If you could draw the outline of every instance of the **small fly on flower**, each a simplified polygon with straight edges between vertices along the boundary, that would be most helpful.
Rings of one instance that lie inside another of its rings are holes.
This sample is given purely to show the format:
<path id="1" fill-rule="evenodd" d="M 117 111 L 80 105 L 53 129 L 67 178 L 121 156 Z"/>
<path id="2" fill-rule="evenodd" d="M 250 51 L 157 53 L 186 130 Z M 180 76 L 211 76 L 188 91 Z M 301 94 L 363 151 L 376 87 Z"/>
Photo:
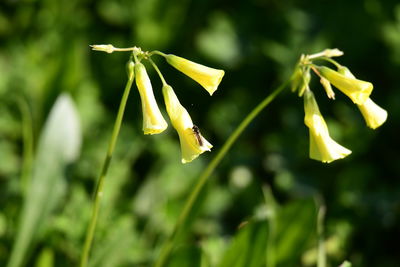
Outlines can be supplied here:
<path id="1" fill-rule="evenodd" d="M 198 126 L 194 125 L 193 124 L 192 130 L 196 138 L 199 145 L 199 146 L 203 146 L 203 143 L 201 134 Z"/>

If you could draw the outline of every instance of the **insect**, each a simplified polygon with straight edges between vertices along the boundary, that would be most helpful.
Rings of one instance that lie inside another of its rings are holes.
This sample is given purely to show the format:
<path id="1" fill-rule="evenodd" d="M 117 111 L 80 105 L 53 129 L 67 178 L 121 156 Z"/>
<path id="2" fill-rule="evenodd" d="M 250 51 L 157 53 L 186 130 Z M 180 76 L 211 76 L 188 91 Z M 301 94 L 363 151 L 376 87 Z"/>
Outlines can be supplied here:
<path id="1" fill-rule="evenodd" d="M 201 134 L 198 126 L 194 125 L 193 124 L 192 130 L 196 138 L 199 145 L 199 146 L 203 146 L 203 143 Z"/>

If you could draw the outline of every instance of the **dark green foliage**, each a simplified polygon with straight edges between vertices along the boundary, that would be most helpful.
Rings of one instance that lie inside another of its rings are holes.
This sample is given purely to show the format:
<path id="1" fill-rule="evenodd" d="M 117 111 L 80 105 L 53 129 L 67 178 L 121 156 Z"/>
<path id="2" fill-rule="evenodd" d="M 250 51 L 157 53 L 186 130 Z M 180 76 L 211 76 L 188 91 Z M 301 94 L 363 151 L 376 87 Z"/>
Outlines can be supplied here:
<path id="1" fill-rule="evenodd" d="M 329 100 L 314 76 L 311 84 L 334 139 L 354 152 L 348 157 L 327 165 L 308 159 L 308 133 L 303 121 L 303 101 L 288 90 L 279 96 L 247 129 L 211 178 L 191 218 L 191 225 L 182 237 L 169 262 L 170 266 L 264 266 L 272 241 L 276 266 L 315 266 L 317 254 L 316 209 L 312 197 L 317 194 L 324 196 L 327 210 L 325 231 L 328 266 L 337 267 L 347 259 L 355 266 L 393 267 L 400 262 L 397 243 L 400 235 L 400 160 L 398 131 L 400 127 L 399 91 L 400 55 L 400 4 L 396 0 L 320 1 L 247 1 L 77 0 L 5 0 L 0 2 L 0 266 L 6 266 L 24 221 L 31 225 L 29 248 L 19 251 L 27 266 L 49 267 L 77 266 L 90 214 L 91 200 L 126 80 L 125 64 L 129 58 L 129 53 L 108 54 L 90 51 L 89 44 L 111 43 L 117 47 L 140 46 L 145 50 L 157 50 L 178 55 L 208 66 L 227 71 L 219 88 L 212 97 L 198 85 L 168 65 L 160 58 L 155 58 L 156 63 L 202 133 L 214 146 L 213 151 L 186 165 L 181 165 L 178 136 L 171 126 L 161 135 L 143 137 L 139 95 L 134 87 L 130 96 L 124 121 L 106 182 L 90 266 L 150 266 L 157 257 L 163 242 L 172 230 L 184 203 L 199 174 L 239 123 L 254 106 L 290 75 L 301 53 L 313 53 L 329 47 L 344 50 L 341 62 L 359 78 L 374 83 L 373 100 L 389 112 L 388 122 L 375 131 L 368 129 L 357 109 L 348 98 L 336 91 L 336 101 Z M 41 140 L 46 133 L 45 123 L 56 100 L 62 92 L 70 93 L 81 121 L 82 146 L 79 158 L 73 162 L 60 160 L 57 165 L 45 163 L 57 160 L 57 148 L 67 144 L 68 138 L 46 151 L 51 160 L 41 158 Z M 269 185 L 276 200 L 276 217 L 271 217 L 261 187 Z M 165 113 L 159 80 L 151 66 L 146 64 L 160 108 Z M 35 204 L 33 195 L 39 196 L 38 207 L 42 216 L 26 219 L 24 207 Z M 272 239 L 270 233 L 271 218 L 276 227 Z M 46 173 L 32 175 L 32 167 Z M 33 194 L 45 189 L 45 195 Z M 237 228 L 245 220 L 248 224 Z"/>

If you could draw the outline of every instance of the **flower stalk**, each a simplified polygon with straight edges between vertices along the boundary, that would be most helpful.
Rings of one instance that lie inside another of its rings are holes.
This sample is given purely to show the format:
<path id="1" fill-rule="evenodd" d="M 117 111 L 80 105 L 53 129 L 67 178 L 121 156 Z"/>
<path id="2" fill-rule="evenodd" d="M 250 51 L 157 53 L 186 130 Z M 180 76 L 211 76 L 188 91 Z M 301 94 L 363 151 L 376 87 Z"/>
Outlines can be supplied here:
<path id="1" fill-rule="evenodd" d="M 102 166 L 100 175 L 98 179 L 94 195 L 94 200 L 92 208 L 92 213 L 86 236 L 82 254 L 80 262 L 80 267 L 86 267 L 88 263 L 89 256 L 92 245 L 97 222 L 101 201 L 103 194 L 103 189 L 106 176 L 108 172 L 109 167 L 115 147 L 119 134 L 122 122 L 127 101 L 134 79 L 132 59 L 128 63 L 128 80 L 126 84 L 117 115 L 108 147 L 105 159 Z"/>
<path id="2" fill-rule="evenodd" d="M 288 86 L 291 80 L 287 80 L 277 88 L 254 108 L 245 118 L 228 138 L 216 155 L 203 171 L 188 198 L 171 234 L 163 245 L 159 256 L 154 266 L 157 267 L 163 267 L 167 262 L 169 257 L 177 242 L 180 233 L 187 223 L 188 217 L 196 201 L 209 178 L 221 161 L 239 137 L 251 122 L 256 118 L 258 114 L 270 104 L 276 97 L 280 93 Z"/>

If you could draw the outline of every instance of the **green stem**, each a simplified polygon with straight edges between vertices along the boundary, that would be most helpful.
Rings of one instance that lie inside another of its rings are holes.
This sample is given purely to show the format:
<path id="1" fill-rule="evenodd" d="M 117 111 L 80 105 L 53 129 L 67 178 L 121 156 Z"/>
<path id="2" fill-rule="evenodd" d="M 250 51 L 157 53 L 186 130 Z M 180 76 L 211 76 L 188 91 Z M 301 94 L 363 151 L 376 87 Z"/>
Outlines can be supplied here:
<path id="1" fill-rule="evenodd" d="M 127 100 L 129 95 L 130 90 L 134 79 L 134 75 L 129 75 L 127 83 L 121 100 L 117 116 L 115 121 L 111 139 L 110 139 L 107 152 L 97 184 L 94 196 L 94 201 L 92 209 L 92 214 L 89 226 L 86 235 L 83 251 L 81 258 L 80 267 L 86 267 L 88 263 L 89 255 L 92 244 L 98 216 L 100 207 L 101 200 L 103 195 L 103 189 L 104 183 L 117 140 L 122 122 Z"/>
<path id="2" fill-rule="evenodd" d="M 165 57 L 167 57 L 167 54 L 164 53 L 160 51 L 156 50 L 152 51 L 148 54 L 149 57 L 155 54 Z"/>
<path id="3" fill-rule="evenodd" d="M 25 99 L 19 97 L 18 102 L 18 106 L 19 106 L 22 118 L 23 150 L 23 158 L 21 170 L 21 188 L 25 196 L 29 187 L 33 158 L 33 142 L 34 138 L 33 131 L 33 121 L 29 106 Z"/>
<path id="4" fill-rule="evenodd" d="M 158 74 L 162 82 L 163 86 L 166 86 L 167 84 L 161 72 L 158 67 L 151 58 L 148 58 L 149 61 Z"/>
<path id="5" fill-rule="evenodd" d="M 341 66 L 339 63 L 332 59 L 328 57 L 321 57 L 317 59 L 319 59 L 324 60 L 331 63 L 337 67 L 338 68 L 342 67 Z"/>
<path id="6" fill-rule="evenodd" d="M 221 149 L 209 164 L 200 176 L 194 188 L 190 194 L 179 217 L 172 233 L 162 248 L 159 256 L 155 264 L 156 267 L 161 267 L 165 265 L 171 252 L 174 247 L 180 232 L 180 230 L 185 224 L 189 214 L 202 189 L 208 180 L 208 179 L 218 165 L 241 134 L 260 112 L 288 85 L 291 80 L 289 79 L 281 85 L 254 108 L 239 125 L 223 145 Z"/>
<path id="7" fill-rule="evenodd" d="M 318 245 L 318 254 L 317 267 L 326 267 L 326 256 L 324 240 L 324 222 L 326 210 L 326 206 L 324 204 L 322 197 L 318 196 L 316 198 L 316 202 L 318 210 L 317 219 L 317 225 Z"/>

